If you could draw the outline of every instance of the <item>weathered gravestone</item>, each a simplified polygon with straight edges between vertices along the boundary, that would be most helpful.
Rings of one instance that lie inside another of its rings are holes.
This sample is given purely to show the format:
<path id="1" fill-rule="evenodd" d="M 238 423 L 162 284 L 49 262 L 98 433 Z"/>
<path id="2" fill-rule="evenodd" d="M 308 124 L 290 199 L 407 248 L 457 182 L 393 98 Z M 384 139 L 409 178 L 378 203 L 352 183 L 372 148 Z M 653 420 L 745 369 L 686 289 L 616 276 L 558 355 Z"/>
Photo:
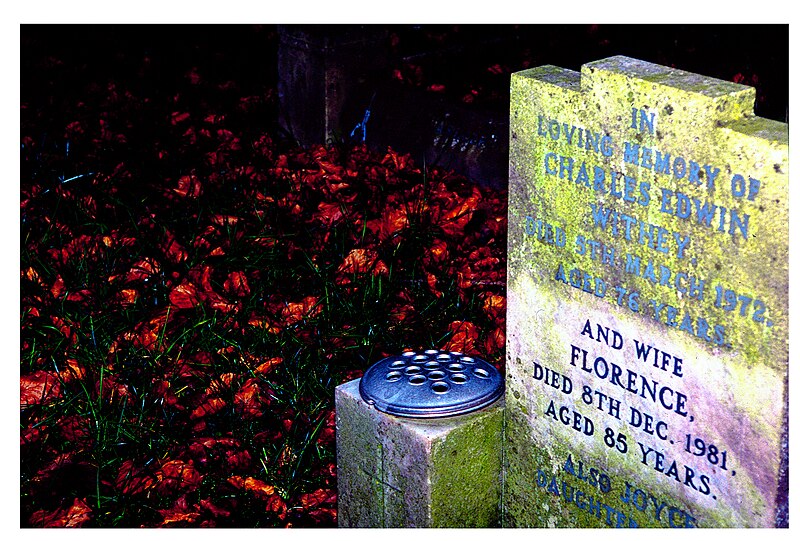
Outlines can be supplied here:
<path id="1" fill-rule="evenodd" d="M 550 65 L 513 74 L 510 128 L 506 450 L 505 525 L 553 527 L 764 527 L 788 525 L 788 125 L 753 116 L 755 89 L 620 56 L 585 64 L 580 74 Z"/>

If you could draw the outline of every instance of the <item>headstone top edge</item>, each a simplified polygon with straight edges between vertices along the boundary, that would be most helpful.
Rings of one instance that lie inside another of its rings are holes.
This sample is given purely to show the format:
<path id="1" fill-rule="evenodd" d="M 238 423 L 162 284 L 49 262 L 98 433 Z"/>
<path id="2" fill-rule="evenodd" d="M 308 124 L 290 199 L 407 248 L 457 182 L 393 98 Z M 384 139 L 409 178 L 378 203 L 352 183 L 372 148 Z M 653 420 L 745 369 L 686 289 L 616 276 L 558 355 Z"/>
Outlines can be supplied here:
<path id="1" fill-rule="evenodd" d="M 581 73 L 585 74 L 594 70 L 623 75 L 629 78 L 641 80 L 701 94 L 711 98 L 755 94 L 755 88 L 725 80 L 707 76 L 622 55 L 618 55 L 586 63 L 582 66 Z"/>
<path id="2" fill-rule="evenodd" d="M 521 80 L 532 80 L 544 82 L 572 90 L 580 91 L 581 79 L 581 73 L 554 65 L 548 64 L 512 73 L 512 79 Z"/>
<path id="3" fill-rule="evenodd" d="M 788 123 L 757 116 L 748 116 L 726 123 L 723 127 L 738 133 L 758 139 L 762 139 L 770 141 L 778 145 L 788 147 L 789 141 L 789 127 Z"/>

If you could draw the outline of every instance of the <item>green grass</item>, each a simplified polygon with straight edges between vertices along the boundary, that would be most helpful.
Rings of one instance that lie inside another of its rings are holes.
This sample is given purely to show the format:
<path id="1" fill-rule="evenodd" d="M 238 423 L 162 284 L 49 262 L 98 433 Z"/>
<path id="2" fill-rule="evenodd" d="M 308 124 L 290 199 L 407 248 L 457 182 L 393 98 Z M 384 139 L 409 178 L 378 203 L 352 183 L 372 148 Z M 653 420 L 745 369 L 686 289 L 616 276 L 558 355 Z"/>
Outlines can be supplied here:
<path id="1" fill-rule="evenodd" d="M 303 505 L 303 497 L 321 489 L 335 491 L 335 450 L 330 431 L 333 389 L 384 356 L 409 348 L 442 348 L 450 336 L 447 325 L 456 320 L 473 321 L 487 333 L 503 322 L 490 321 L 482 311 L 480 294 L 488 290 L 502 291 L 502 284 L 459 289 L 457 277 L 479 240 L 477 219 L 493 209 L 464 208 L 473 215 L 461 232 L 445 235 L 437 209 L 467 186 L 462 179 L 451 177 L 452 193 L 440 180 L 435 193 L 428 189 L 426 172 L 381 166 L 379 156 L 356 149 L 348 201 L 338 201 L 344 217 L 331 225 L 319 217 L 319 204 L 337 199 L 298 177 L 316 170 L 307 150 L 296 149 L 288 155 L 296 164 L 260 180 L 238 178 L 207 184 L 197 200 L 170 194 L 171 181 L 147 194 L 132 180 L 71 190 L 31 197 L 23 214 L 22 259 L 21 369 L 23 380 L 45 372 L 58 380 L 60 393 L 21 410 L 21 432 L 42 431 L 38 439 L 22 446 L 22 524 L 38 511 L 65 510 L 77 497 L 92 510 L 90 525 L 105 527 L 155 526 L 176 515 L 176 525 L 263 526 L 336 524 L 332 503 Z M 266 511 L 263 498 L 228 481 L 232 476 L 252 477 L 272 486 L 288 511 Z M 368 248 L 378 259 L 358 274 L 338 271 L 344 258 L 353 248 Z M 385 236 L 368 224 L 391 213 L 390 201 L 403 205 L 408 221 Z M 169 295 L 186 280 L 209 296 L 192 307 L 176 307 Z M 175 460 L 194 468 L 200 477 L 166 482 L 158 469 Z M 454 265 L 435 264 L 427 253 L 435 240 L 444 238 Z M 224 287 L 232 272 L 243 273 L 250 289 L 239 296 Z M 350 148 L 313 149 L 332 161 L 348 164 Z M 244 413 L 240 395 L 249 387 L 257 387 L 258 406 Z M 377 166 L 394 181 L 392 186 L 375 185 L 367 174 Z M 185 258 L 171 257 L 167 237 L 184 246 Z M 256 372 L 259 363 L 276 358 L 283 360 L 270 371 Z M 81 424 L 80 436 L 63 428 L 66 419 Z M 132 303 L 119 302 L 125 289 L 138 292 Z M 218 400 L 211 413 L 198 415 L 210 397 Z M 291 315 L 290 306 L 310 297 L 309 305 Z M 85 195 L 91 193 L 97 212 L 86 211 Z M 436 290 L 428 285 L 427 274 L 437 275 Z M 235 223 L 214 218 L 220 215 L 237 216 Z M 492 270 L 502 281 L 502 263 Z M 70 364 L 84 371 L 78 376 L 69 371 Z M 402 307 L 409 317 L 392 317 Z M 504 243 L 494 242 L 492 250 L 501 251 Z M 253 318 L 273 325 L 252 325 Z M 54 289 L 59 276 L 64 286 Z"/>
<path id="2" fill-rule="evenodd" d="M 273 91 L 256 87 L 252 96 L 203 72 L 200 83 L 174 74 L 168 80 L 140 79 L 137 71 L 88 80 L 78 66 L 54 64 L 44 57 L 30 64 L 21 116 L 20 356 L 21 526 L 82 525 L 101 527 L 209 526 L 266 527 L 336 525 L 335 443 L 332 430 L 333 390 L 385 356 L 407 349 L 445 348 L 455 321 L 472 322 L 478 333 L 463 344 L 501 367 L 504 352 L 486 340 L 505 323 L 484 310 L 485 294 L 505 295 L 505 193 L 474 188 L 468 180 L 440 169 L 420 169 L 393 151 L 340 144 L 300 149 L 278 135 Z M 340 270 L 349 254 L 359 248 L 370 254 L 365 269 Z M 184 177 L 194 177 L 200 189 L 186 194 Z M 235 277 L 244 277 L 248 287 L 237 289 Z M 70 86 L 54 84 L 63 74 Z"/>

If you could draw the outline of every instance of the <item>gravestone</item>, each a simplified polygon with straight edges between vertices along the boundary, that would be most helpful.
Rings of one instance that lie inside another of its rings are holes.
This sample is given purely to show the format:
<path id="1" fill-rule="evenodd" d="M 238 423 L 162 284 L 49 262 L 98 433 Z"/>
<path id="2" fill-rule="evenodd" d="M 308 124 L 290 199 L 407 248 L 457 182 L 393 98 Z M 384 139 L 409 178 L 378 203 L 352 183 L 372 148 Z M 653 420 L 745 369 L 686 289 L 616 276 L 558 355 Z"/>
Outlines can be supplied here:
<path id="1" fill-rule="evenodd" d="M 620 56 L 585 64 L 579 73 L 548 65 L 512 75 L 510 131 L 507 352 L 504 525 L 522 527 L 788 527 L 788 125 L 753 116 L 755 89 Z"/>

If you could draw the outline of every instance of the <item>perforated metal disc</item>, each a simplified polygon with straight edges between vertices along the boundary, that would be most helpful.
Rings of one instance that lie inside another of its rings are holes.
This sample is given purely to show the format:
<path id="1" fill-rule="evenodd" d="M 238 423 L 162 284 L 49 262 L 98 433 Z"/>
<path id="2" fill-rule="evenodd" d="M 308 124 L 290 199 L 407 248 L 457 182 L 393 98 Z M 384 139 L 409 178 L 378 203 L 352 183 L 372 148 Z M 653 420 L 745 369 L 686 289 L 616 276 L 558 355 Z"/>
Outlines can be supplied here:
<path id="1" fill-rule="evenodd" d="M 504 380 L 494 366 L 480 358 L 468 356 L 458 352 L 447 352 L 436 350 L 427 350 L 423 352 L 408 352 L 386 358 L 369 367 L 362 377 L 359 388 L 362 398 L 378 410 L 398 416 L 428 418 L 452 416 L 477 410 L 497 400 L 504 392 Z"/>

